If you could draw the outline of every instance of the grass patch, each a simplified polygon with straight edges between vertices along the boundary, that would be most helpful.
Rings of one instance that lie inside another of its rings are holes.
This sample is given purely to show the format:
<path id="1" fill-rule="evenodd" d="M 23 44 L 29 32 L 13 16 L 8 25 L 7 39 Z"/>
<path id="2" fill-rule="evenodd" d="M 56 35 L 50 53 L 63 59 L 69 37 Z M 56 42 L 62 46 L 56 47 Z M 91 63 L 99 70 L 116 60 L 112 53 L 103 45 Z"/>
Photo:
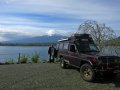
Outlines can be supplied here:
<path id="1" fill-rule="evenodd" d="M 32 57 L 32 59 L 31 57 L 32 62 L 37 63 L 40 59 L 40 57 L 38 53 L 35 53 Z"/>
<path id="2" fill-rule="evenodd" d="M 8 60 L 3 64 L 15 64 L 14 60 L 12 59 Z"/>
<path id="3" fill-rule="evenodd" d="M 28 59 L 29 58 L 25 55 L 24 55 L 20 57 L 20 59 L 19 63 L 27 63 Z"/>

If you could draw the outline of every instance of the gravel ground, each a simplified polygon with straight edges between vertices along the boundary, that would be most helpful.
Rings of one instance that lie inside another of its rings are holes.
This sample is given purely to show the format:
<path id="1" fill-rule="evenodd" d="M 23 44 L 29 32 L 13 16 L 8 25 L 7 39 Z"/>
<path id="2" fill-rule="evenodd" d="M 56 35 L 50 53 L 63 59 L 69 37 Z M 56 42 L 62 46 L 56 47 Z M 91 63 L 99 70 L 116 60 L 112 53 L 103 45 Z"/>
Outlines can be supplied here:
<path id="1" fill-rule="evenodd" d="M 53 64 L 45 63 L 41 63 L 39 64 L 27 64 L 9 65 L 0 65 L 0 90 L 119 90 L 120 88 L 120 75 L 115 76 L 117 77 L 101 80 L 102 79 L 95 81 L 97 82 L 91 83 L 92 82 L 87 82 L 81 79 L 79 72 L 75 69 L 61 69 L 59 65 L 60 64 L 56 64 L 52 63 Z"/>

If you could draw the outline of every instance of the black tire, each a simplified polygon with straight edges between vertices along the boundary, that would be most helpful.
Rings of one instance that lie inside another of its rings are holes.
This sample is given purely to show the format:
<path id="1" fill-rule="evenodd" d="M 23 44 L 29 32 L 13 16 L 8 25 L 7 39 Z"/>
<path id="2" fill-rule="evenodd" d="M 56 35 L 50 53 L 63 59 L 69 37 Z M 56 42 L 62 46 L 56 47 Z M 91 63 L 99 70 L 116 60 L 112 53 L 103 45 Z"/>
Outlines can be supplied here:
<path id="1" fill-rule="evenodd" d="M 63 58 L 60 58 L 60 67 L 65 69 L 67 64 L 66 63 Z"/>
<path id="2" fill-rule="evenodd" d="M 92 65 L 87 64 L 83 64 L 80 69 L 80 74 L 83 80 L 91 82 L 94 81 L 95 77 L 95 73 L 91 66 Z"/>

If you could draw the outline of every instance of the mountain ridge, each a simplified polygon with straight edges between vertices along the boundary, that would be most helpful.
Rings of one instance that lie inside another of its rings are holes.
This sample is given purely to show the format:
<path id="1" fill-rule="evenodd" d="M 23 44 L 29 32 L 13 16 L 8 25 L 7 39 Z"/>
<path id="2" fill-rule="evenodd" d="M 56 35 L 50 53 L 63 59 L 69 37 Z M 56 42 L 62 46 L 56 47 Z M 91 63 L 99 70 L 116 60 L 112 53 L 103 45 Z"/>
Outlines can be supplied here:
<path id="1" fill-rule="evenodd" d="M 65 38 L 67 38 L 67 36 L 64 36 L 59 34 L 56 34 L 52 35 L 47 35 L 39 36 L 31 37 L 27 37 L 23 39 L 14 40 L 8 41 L 4 41 L 0 43 L 5 43 L 10 44 L 8 43 L 17 44 L 30 44 L 43 43 L 57 43 L 58 40 Z M 116 39 L 120 40 L 120 36 Z"/>
<path id="2" fill-rule="evenodd" d="M 5 41 L 1 43 L 10 43 L 17 44 L 15 43 L 20 44 L 24 44 L 37 43 L 57 43 L 57 41 L 63 38 L 66 38 L 67 36 L 60 35 L 56 35 L 48 36 L 50 35 L 46 35 L 42 36 L 39 36 L 27 38 L 16 40 L 11 41 L 13 40 L 10 41 Z"/>

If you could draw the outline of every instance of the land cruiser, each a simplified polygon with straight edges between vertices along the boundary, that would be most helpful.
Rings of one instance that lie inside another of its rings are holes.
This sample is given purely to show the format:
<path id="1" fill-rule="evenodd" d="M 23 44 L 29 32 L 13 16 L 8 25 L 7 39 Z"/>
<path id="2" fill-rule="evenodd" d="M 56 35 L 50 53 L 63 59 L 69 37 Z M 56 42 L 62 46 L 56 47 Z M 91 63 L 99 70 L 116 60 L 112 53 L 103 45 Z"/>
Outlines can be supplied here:
<path id="1" fill-rule="evenodd" d="M 57 48 L 58 52 L 57 56 L 60 60 L 60 65 L 62 68 L 66 68 L 68 66 L 66 65 L 71 65 L 80 69 L 80 74 L 83 79 L 87 81 L 93 81 L 98 73 L 102 73 L 106 72 L 112 74 L 115 72 L 113 71 L 119 71 L 120 69 L 120 57 L 116 56 L 102 55 L 94 42 L 91 36 L 92 35 L 86 34 L 74 34 L 74 35 L 66 39 L 62 39 L 58 41 Z"/>

